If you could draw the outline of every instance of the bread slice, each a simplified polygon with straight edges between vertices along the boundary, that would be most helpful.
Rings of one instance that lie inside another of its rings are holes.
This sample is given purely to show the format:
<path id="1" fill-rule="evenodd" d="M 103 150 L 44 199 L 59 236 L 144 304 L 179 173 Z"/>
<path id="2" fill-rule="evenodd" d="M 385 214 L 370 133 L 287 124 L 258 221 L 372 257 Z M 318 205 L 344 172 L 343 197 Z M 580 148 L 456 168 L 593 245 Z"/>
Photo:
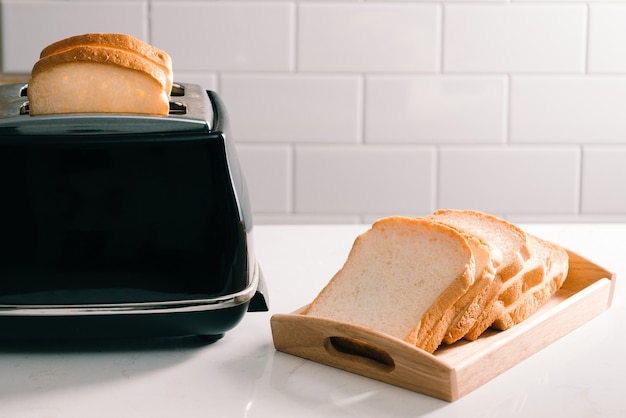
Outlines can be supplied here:
<path id="1" fill-rule="evenodd" d="M 463 337 L 465 333 L 465 329 L 469 329 L 471 325 L 464 322 L 478 315 L 480 308 L 476 303 L 477 296 L 495 279 L 495 270 L 491 256 L 490 248 L 484 243 L 475 237 L 464 234 L 462 234 L 468 243 L 473 254 L 475 263 L 474 282 L 465 294 L 458 299 L 452 307 L 447 310 L 431 332 L 430 336 L 424 346 L 425 350 L 430 351 L 435 349 L 443 342 L 449 344 Z"/>
<path id="2" fill-rule="evenodd" d="M 42 58 L 77 47 L 91 46 L 113 48 L 131 52 L 151 61 L 161 68 L 167 77 L 165 88 L 167 95 L 171 90 L 173 79 L 172 61 L 170 56 L 166 52 L 126 34 L 114 33 L 87 33 L 66 38 L 53 43 L 45 47 L 40 54 L 40 58 Z"/>
<path id="3" fill-rule="evenodd" d="M 101 44 L 88 37 L 85 44 L 80 43 L 81 37 L 68 38 L 43 49 L 41 58 L 33 66 L 28 87 L 28 95 L 31 115 L 70 113 L 130 113 L 164 115 L 169 113 L 169 91 L 172 81 L 171 61 L 164 57 L 157 62 L 155 56 L 160 55 L 153 51 L 150 58 L 143 54 L 140 41 L 125 35 L 111 35 L 111 39 L 104 35 L 94 37 Z M 138 44 L 136 50 L 118 46 L 125 37 L 129 45 Z M 113 41 L 112 45 L 106 44 L 107 40 Z"/>
<path id="4" fill-rule="evenodd" d="M 498 300 L 502 306 L 501 312 L 495 319 L 492 326 L 497 329 L 504 330 L 508 329 L 522 321 L 534 313 L 561 287 L 567 276 L 569 268 L 569 257 L 566 251 L 561 247 L 529 234 L 528 236 L 531 258 L 527 263 L 528 274 L 523 275 L 522 279 L 510 286 L 514 291 L 501 292 Z"/>
<path id="5" fill-rule="evenodd" d="M 449 327 L 445 337 L 446 343 L 451 343 L 463 337 L 470 339 L 477 339 L 490 325 L 488 313 L 497 296 L 502 285 L 522 269 L 529 254 L 525 232 L 511 223 L 495 216 L 472 210 L 438 210 L 427 218 L 448 225 L 469 236 L 475 237 L 488 246 L 491 256 L 491 262 L 495 269 L 495 276 L 483 287 L 478 287 L 468 299 L 471 299 L 465 307 L 460 306 L 461 311 L 454 314 L 455 319 Z"/>
<path id="6" fill-rule="evenodd" d="M 474 258 L 470 248 L 463 236 L 451 228 L 425 219 L 390 217 L 375 222 L 370 230 L 357 237 L 345 263 L 308 307 L 303 314 L 322 317 L 362 326 L 378 331 L 420 347 L 424 342 L 417 339 L 420 329 L 431 329 L 442 316 L 467 290 L 473 282 Z"/>
<path id="7" fill-rule="evenodd" d="M 482 260 L 476 262 L 477 267 L 476 272 L 476 278 L 474 283 L 462 298 L 454 305 L 452 314 L 453 316 L 445 331 L 442 341 L 447 344 L 451 344 L 464 337 L 467 331 L 473 327 L 475 320 L 479 315 L 484 305 L 484 298 L 479 297 L 487 295 L 486 291 L 494 282 L 496 275 L 496 271 L 489 247 L 475 238 L 468 238 L 475 260 Z"/>

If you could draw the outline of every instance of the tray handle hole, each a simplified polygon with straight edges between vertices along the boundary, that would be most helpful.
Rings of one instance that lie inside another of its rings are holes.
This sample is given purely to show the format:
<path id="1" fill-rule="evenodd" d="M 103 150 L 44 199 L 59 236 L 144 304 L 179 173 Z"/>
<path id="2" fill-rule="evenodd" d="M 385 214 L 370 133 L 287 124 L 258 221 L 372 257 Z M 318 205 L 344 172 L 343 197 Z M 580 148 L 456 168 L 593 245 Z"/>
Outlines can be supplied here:
<path id="1" fill-rule="evenodd" d="M 357 339 L 337 336 L 331 336 L 325 340 L 324 345 L 327 351 L 333 355 L 347 355 L 353 358 L 359 358 L 363 360 L 368 364 L 381 370 L 387 372 L 393 371 L 395 367 L 395 363 L 392 357 L 385 351 L 369 343 Z"/>

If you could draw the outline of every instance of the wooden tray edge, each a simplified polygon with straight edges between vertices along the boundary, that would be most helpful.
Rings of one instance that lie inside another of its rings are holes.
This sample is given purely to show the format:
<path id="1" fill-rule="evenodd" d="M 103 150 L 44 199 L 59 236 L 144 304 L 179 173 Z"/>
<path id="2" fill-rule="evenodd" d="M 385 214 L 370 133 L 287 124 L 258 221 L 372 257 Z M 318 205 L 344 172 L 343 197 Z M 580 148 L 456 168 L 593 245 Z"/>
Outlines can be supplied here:
<path id="1" fill-rule="evenodd" d="M 487 333 L 476 341 L 468 344 L 465 351 L 457 353 L 463 356 L 455 358 L 447 357 L 444 350 L 438 354 L 438 358 L 451 362 L 455 374 L 456 398 L 460 398 L 569 333 L 608 309 L 612 285 L 609 278 L 602 278 L 580 291 L 551 306 L 546 306 L 521 323 L 506 331 L 495 331 Z M 558 298 L 563 295 L 554 295 Z"/>
<path id="2" fill-rule="evenodd" d="M 370 329 L 351 324 L 318 317 L 307 316 L 299 314 L 300 308 L 296 313 L 286 314 L 274 314 L 270 319 L 274 345 L 277 350 L 283 352 L 408 389 L 417 392 L 448 400 L 453 395 L 448 391 L 451 386 L 452 367 L 435 356 L 405 342 Z M 416 379 L 417 375 L 425 378 Z"/>
<path id="3" fill-rule="evenodd" d="M 611 306 L 617 275 L 569 250 L 570 259 L 570 271 L 563 287 L 547 305 L 521 323 L 506 331 L 486 333 L 484 337 L 472 342 L 463 341 L 431 354 L 400 340 L 366 328 L 342 322 L 302 315 L 303 307 L 289 314 L 274 314 L 270 320 L 273 339 L 275 348 L 280 351 L 447 401 L 455 401 L 587 322 Z"/>

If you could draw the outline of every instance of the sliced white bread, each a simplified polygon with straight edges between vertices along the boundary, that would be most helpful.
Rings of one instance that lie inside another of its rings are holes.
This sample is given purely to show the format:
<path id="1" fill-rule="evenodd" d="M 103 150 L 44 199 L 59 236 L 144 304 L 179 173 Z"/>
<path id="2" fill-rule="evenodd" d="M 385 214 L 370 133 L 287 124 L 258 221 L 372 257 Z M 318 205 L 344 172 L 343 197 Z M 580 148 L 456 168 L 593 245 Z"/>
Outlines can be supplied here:
<path id="1" fill-rule="evenodd" d="M 500 314 L 496 317 L 492 325 L 495 329 L 506 330 L 519 323 L 534 313 L 561 287 L 567 276 L 569 268 L 569 257 L 566 251 L 561 247 L 532 235 L 528 234 L 529 245 L 531 252 L 531 259 L 527 260 L 528 270 L 536 273 L 527 275 L 521 281 L 520 285 L 514 285 L 515 291 L 511 292 L 502 292 L 498 299 L 502 306 Z"/>
<path id="2" fill-rule="evenodd" d="M 438 210 L 428 218 L 450 226 L 465 234 L 475 237 L 488 246 L 490 250 L 492 263 L 495 269 L 495 276 L 485 287 L 477 289 L 475 294 L 465 308 L 460 307 L 463 312 L 455 315 L 456 319 L 448 328 L 445 339 L 449 344 L 463 337 L 470 339 L 476 339 L 491 325 L 485 312 L 495 301 L 503 284 L 524 268 L 525 261 L 529 256 L 526 235 L 520 228 L 507 221 L 485 213 L 469 210 Z"/>
<path id="3" fill-rule="evenodd" d="M 41 57 L 33 67 L 28 86 L 28 95 L 31 115 L 70 113 L 127 113 L 167 115 L 169 111 L 169 93 L 172 81 L 171 63 L 165 52 L 157 53 L 153 47 L 140 47 L 143 43 L 127 35 L 88 34 L 60 41 L 44 49 Z M 150 56 L 144 55 L 147 50 Z"/>
<path id="4" fill-rule="evenodd" d="M 492 285 L 496 276 L 496 269 L 490 256 L 489 247 L 475 238 L 467 238 L 473 250 L 475 260 L 481 259 L 482 268 L 477 268 L 477 278 L 466 294 L 454 305 L 453 317 L 444 333 L 443 342 L 450 344 L 462 338 L 473 325 L 484 305 L 484 298 L 486 289 Z"/>
<path id="5" fill-rule="evenodd" d="M 91 46 L 113 48 L 124 50 L 138 55 L 153 62 L 160 67 L 167 76 L 165 89 L 168 94 L 171 90 L 173 79 L 172 61 L 170 56 L 166 52 L 140 40 L 126 34 L 114 33 L 87 33 L 62 39 L 47 46 L 40 52 L 40 58 L 42 58 L 77 47 Z"/>
<path id="6" fill-rule="evenodd" d="M 443 342 L 449 344 L 463 337 L 465 330 L 470 328 L 471 324 L 465 324 L 466 318 L 476 317 L 480 308 L 476 303 L 477 296 L 494 280 L 495 274 L 495 270 L 489 247 L 475 237 L 463 234 L 467 241 L 473 254 L 475 263 L 475 280 L 466 293 L 449 309 L 443 315 L 431 332 L 430 336 L 424 346 L 427 351 L 436 349 Z M 467 314 L 474 311 L 474 315 Z"/>
<path id="7" fill-rule="evenodd" d="M 317 316 L 362 326 L 378 331 L 421 347 L 425 341 L 420 341 L 417 337 L 421 329 L 432 329 L 443 315 L 469 288 L 474 280 L 473 274 L 475 270 L 473 254 L 465 238 L 452 228 L 424 219 L 389 217 L 375 222 L 370 230 L 357 237 L 343 267 L 338 271 L 305 311 L 305 315 Z"/>

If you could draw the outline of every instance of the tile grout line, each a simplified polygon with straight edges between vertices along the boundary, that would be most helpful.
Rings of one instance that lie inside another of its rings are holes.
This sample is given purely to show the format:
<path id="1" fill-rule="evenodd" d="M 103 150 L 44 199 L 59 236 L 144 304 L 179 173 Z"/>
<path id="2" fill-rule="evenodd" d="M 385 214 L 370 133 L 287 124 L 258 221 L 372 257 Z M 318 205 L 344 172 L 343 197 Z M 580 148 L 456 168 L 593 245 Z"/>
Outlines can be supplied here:
<path id="1" fill-rule="evenodd" d="M 291 215 L 296 215 L 296 151 L 296 145 L 290 142 L 289 147 L 289 173 L 289 185 L 290 195 L 288 211 Z"/>
<path id="2" fill-rule="evenodd" d="M 507 87 L 505 90 L 507 96 L 503 103 L 505 107 L 505 111 L 503 112 L 504 124 L 505 146 L 512 146 L 512 139 L 511 141 L 512 133 L 511 121 L 512 119 L 512 90 L 513 78 L 511 73 L 508 73 L 506 77 L 507 83 Z"/>
<path id="3" fill-rule="evenodd" d="M 295 74 L 300 74 L 299 69 L 300 65 L 298 57 L 299 30 L 300 26 L 299 23 L 300 11 L 300 4 L 297 2 L 292 4 L 293 7 L 291 17 L 292 15 L 292 23 L 291 34 L 293 43 L 291 49 L 292 56 L 291 61 L 291 71 Z M 288 213 L 293 216 L 296 215 L 296 200 L 297 196 L 296 183 L 296 144 L 290 142 L 289 147 L 289 172 L 289 189 L 290 193 L 288 205 Z"/>
<path id="4" fill-rule="evenodd" d="M 577 215 L 582 215 L 583 199 L 583 186 L 584 164 L 584 148 L 583 144 L 579 144 L 579 160 L 578 164 L 579 168 L 577 189 L 578 193 Z"/>
<path id="5" fill-rule="evenodd" d="M 578 207 L 576 208 L 578 216 L 582 215 L 583 201 L 583 187 L 584 163 L 585 147 L 581 144 L 579 145 L 580 155 L 580 161 L 578 161 Z M 584 73 L 587 77 L 589 74 L 589 62 L 590 40 L 591 16 L 591 6 L 587 2 L 585 10 L 587 14 L 585 21 L 585 50 Z"/>
<path id="6" fill-rule="evenodd" d="M 590 49 L 590 33 L 591 11 L 591 7 L 588 2 L 585 5 L 586 16 L 585 21 L 585 37 L 584 60 L 584 67 L 583 74 L 588 77 L 589 73 Z M 579 144 L 579 159 L 578 166 L 579 168 L 577 189 L 578 199 L 576 211 L 578 216 L 582 215 L 583 199 L 583 195 L 584 157 L 584 148 L 583 144 Z"/>
<path id="7" fill-rule="evenodd" d="M 585 31 L 585 38 L 584 61 L 584 74 L 589 76 L 589 62 L 590 40 L 590 29 L 591 11 L 591 7 L 587 2 L 586 7 L 586 15 L 585 24 L 586 22 Z"/>
<path id="8" fill-rule="evenodd" d="M 153 2 L 149 1 L 146 4 L 146 16 L 147 18 L 146 27 L 148 42 L 149 44 L 153 44 L 152 22 L 152 3 Z"/>
<path id="9" fill-rule="evenodd" d="M 440 42 L 439 49 L 439 55 L 440 53 L 439 60 L 439 74 L 444 75 L 444 50 L 445 28 L 445 16 L 446 4 L 440 4 L 440 29 L 439 44 Z"/>
<path id="10" fill-rule="evenodd" d="M 358 124 L 360 131 L 358 134 L 359 140 L 358 144 L 362 146 L 366 144 L 366 124 L 367 110 L 366 112 L 367 104 L 367 85 L 366 81 L 367 75 L 363 73 L 360 78 L 360 107 L 359 112 L 360 120 Z"/>
<path id="11" fill-rule="evenodd" d="M 431 212 L 441 207 L 441 181 L 442 173 L 441 171 L 442 145 L 437 143 L 434 147 L 433 164 L 431 185 L 432 189 L 430 198 L 431 200 L 430 210 Z M 439 4 L 440 17 L 439 21 L 440 25 L 439 38 L 439 67 L 438 76 L 442 77 L 446 74 L 444 70 L 445 66 L 445 39 L 446 17 L 446 4 L 444 3 Z"/>
<path id="12" fill-rule="evenodd" d="M 433 204 L 431 208 L 430 207 L 431 211 L 441 208 L 441 178 L 442 174 L 441 165 L 442 152 L 440 145 L 434 147 L 433 170 L 433 188 L 431 197 Z"/>
<path id="13" fill-rule="evenodd" d="M 298 52 L 299 32 L 299 28 L 300 4 L 298 3 L 293 4 L 292 17 L 292 24 L 291 33 L 293 44 L 291 50 L 292 54 L 291 65 L 292 72 L 299 73 L 299 66 Z"/>

